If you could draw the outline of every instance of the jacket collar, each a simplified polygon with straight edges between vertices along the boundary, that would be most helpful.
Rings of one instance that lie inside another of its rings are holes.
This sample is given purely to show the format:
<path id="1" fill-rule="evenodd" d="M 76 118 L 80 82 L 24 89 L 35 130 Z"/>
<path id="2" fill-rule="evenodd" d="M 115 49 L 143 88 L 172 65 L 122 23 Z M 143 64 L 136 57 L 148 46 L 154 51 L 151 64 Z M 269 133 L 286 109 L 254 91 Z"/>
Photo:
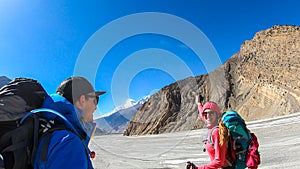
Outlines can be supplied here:
<path id="1" fill-rule="evenodd" d="M 95 123 L 91 123 L 85 122 L 83 120 L 83 114 L 82 110 L 78 109 L 65 98 L 62 96 L 58 94 L 53 94 L 49 96 L 51 97 L 47 97 L 44 102 L 43 107 L 46 108 L 52 109 L 60 113 L 72 124 L 81 139 L 83 139 L 85 144 L 88 145 L 88 144 L 93 133 L 95 131 L 96 125 Z"/>

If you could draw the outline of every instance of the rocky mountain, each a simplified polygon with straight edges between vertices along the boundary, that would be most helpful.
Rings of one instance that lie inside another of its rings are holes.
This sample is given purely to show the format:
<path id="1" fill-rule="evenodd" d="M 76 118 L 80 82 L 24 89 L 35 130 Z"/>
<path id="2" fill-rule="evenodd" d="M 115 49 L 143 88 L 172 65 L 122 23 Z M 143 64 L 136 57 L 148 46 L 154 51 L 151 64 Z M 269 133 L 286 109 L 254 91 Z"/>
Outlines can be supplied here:
<path id="1" fill-rule="evenodd" d="M 6 84 L 12 80 L 7 77 L 5 76 L 0 76 L 0 88 Z"/>
<path id="2" fill-rule="evenodd" d="M 300 26 L 281 26 L 277 25 L 270 28 L 256 33 L 252 40 L 245 41 L 241 46 L 239 52 L 234 55 L 226 62 L 214 71 L 207 74 L 185 79 L 166 86 L 156 93 L 152 95 L 146 103 L 136 112 L 123 135 L 133 135 L 156 134 L 194 129 L 203 127 L 203 123 L 198 116 L 197 107 L 195 103 L 195 96 L 202 95 L 205 101 L 216 101 L 224 112 L 229 109 L 237 110 L 246 120 L 260 119 L 299 112 L 300 108 Z"/>
<path id="3" fill-rule="evenodd" d="M 97 127 L 96 134 L 103 134 L 118 133 L 122 133 L 125 131 L 129 124 L 130 120 L 136 111 L 140 108 L 142 104 L 148 100 L 148 96 L 147 96 L 142 99 L 136 102 L 132 99 L 128 99 L 124 104 L 115 108 L 112 112 L 97 119 L 94 121 L 97 123 Z"/>

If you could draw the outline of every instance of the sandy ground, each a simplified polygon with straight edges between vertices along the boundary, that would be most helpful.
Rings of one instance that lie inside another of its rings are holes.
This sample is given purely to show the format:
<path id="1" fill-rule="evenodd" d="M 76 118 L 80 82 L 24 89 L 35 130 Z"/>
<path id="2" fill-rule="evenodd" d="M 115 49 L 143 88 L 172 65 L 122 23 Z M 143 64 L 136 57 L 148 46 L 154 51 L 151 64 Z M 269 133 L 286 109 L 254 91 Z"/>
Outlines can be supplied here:
<path id="1" fill-rule="evenodd" d="M 93 162 L 95 169 L 118 169 L 161 168 L 184 169 L 186 161 L 190 160 L 196 164 L 199 165 L 207 163 L 209 160 L 207 153 L 203 151 L 204 145 L 201 141 L 205 139 L 206 133 L 206 129 L 204 129 L 191 131 L 147 136 L 130 136 L 130 137 L 119 135 L 107 135 L 94 137 L 90 145 L 91 150 L 96 151 L 97 155 Z M 261 154 L 261 164 L 258 168 L 267 169 L 300 168 L 300 113 L 297 113 L 270 119 L 248 122 L 248 127 L 251 131 L 255 132 L 259 140 L 260 145 L 259 150 Z"/>

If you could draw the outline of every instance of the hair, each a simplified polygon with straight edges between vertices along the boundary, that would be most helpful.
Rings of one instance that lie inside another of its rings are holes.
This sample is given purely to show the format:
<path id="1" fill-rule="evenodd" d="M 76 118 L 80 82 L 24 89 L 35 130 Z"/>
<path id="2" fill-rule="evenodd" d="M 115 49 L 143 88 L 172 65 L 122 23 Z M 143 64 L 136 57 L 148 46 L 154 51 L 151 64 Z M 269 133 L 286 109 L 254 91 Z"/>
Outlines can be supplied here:
<path id="1" fill-rule="evenodd" d="M 220 140 L 219 142 L 220 146 L 225 145 L 223 144 L 227 145 L 230 137 L 230 132 L 221 119 L 219 121 L 219 132 Z"/>

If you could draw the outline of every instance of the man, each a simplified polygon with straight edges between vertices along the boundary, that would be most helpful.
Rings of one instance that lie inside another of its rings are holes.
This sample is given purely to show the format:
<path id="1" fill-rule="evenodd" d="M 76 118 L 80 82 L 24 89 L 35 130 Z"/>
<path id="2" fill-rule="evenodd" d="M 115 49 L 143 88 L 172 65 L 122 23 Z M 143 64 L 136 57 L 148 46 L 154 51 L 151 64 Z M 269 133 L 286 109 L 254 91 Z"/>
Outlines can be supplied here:
<path id="1" fill-rule="evenodd" d="M 34 168 L 39 169 L 43 168 L 50 169 L 58 169 L 62 168 L 66 169 L 70 168 L 75 169 L 75 168 L 82 169 L 89 169 L 93 168 L 90 158 L 90 151 L 88 148 L 88 144 L 91 136 L 96 126 L 93 122 L 93 114 L 97 107 L 99 96 L 105 93 L 104 91 L 95 91 L 93 87 L 87 79 L 79 76 L 73 76 L 75 77 L 70 77 L 63 81 L 58 88 L 56 94 L 53 94 L 45 100 L 43 107 L 55 110 L 63 115 L 70 122 L 71 122 L 76 131 L 76 133 L 67 129 L 54 130 L 48 144 L 48 150 L 46 159 L 43 160 L 39 157 L 43 156 L 43 146 L 48 141 L 45 137 L 41 139 L 36 155 L 34 164 Z"/>

